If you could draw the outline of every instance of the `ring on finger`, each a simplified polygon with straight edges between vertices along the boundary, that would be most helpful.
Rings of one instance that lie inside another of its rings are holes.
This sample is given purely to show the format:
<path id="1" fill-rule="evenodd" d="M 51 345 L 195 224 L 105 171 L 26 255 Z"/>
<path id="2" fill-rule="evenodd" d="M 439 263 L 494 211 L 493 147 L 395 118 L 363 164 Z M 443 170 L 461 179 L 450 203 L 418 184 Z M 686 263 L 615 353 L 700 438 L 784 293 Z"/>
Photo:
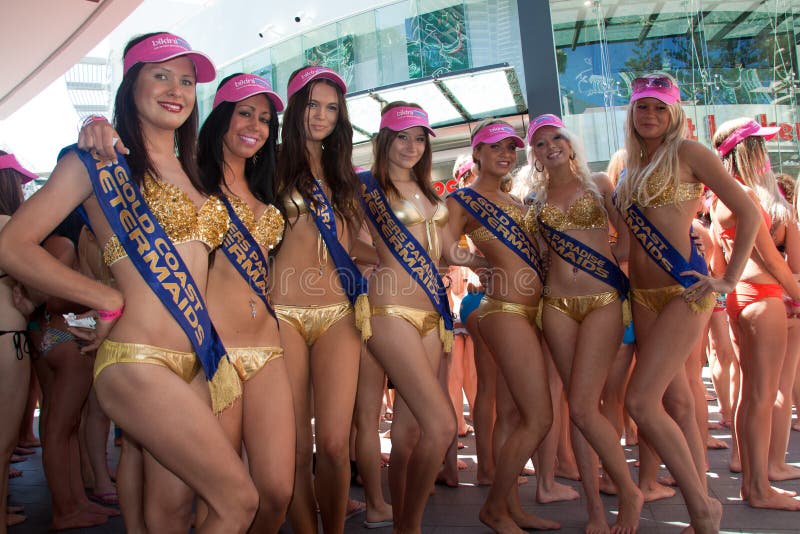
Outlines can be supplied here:
<path id="1" fill-rule="evenodd" d="M 120 139 L 116 137 L 112 137 L 111 141 L 111 145 L 114 146 L 116 145 L 119 140 Z"/>

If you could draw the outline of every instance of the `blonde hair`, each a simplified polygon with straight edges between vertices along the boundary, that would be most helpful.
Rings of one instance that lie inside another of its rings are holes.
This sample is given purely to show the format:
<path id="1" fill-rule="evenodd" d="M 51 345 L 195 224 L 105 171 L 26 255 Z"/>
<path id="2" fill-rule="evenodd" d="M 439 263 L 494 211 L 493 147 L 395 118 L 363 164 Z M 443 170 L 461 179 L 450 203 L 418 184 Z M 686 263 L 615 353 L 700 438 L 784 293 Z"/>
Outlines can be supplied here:
<path id="1" fill-rule="evenodd" d="M 740 180 L 754 191 L 761 205 L 774 222 L 786 223 L 794 218 L 790 205 L 780 192 L 776 178 L 769 166 L 769 159 L 763 136 L 748 136 L 740 142 L 722 158 L 723 164 L 730 174 Z M 724 122 L 716 131 L 713 138 L 713 144 L 716 149 L 737 129 L 749 123 L 753 119 L 745 118 L 738 118 Z"/>
<path id="2" fill-rule="evenodd" d="M 648 154 L 644 140 L 635 129 L 633 116 L 637 100 L 628 105 L 625 127 L 625 149 L 627 153 L 625 160 L 625 178 L 618 183 L 617 192 L 617 206 L 624 210 L 631 204 L 647 205 L 670 187 L 677 189 L 680 180 L 678 151 L 687 133 L 686 116 L 680 101 L 666 105 L 670 115 L 670 122 L 661 144 L 653 155 Z M 667 178 L 658 190 L 648 190 L 648 183 L 651 177 L 657 173 L 664 174 Z M 656 73 L 645 76 L 649 78 L 667 78 L 676 83 L 673 77 L 663 73 Z M 650 162 L 646 163 L 649 155 Z"/>
<path id="3" fill-rule="evenodd" d="M 569 164 L 571 173 L 580 183 L 583 189 L 592 193 L 602 207 L 603 198 L 593 179 L 592 173 L 588 166 L 582 143 L 572 132 L 565 128 L 558 128 L 559 133 L 566 139 L 572 150 Z M 528 176 L 518 176 L 517 183 L 520 188 L 526 186 L 530 189 L 521 198 L 530 195 L 534 198 L 533 204 L 538 214 L 547 202 L 547 191 L 549 184 L 548 170 L 539 162 L 542 167 L 541 171 L 537 169 L 537 161 L 533 153 L 533 147 L 529 144 L 526 150 L 528 164 L 525 168 Z"/>
<path id="4" fill-rule="evenodd" d="M 611 157 L 608 163 L 606 172 L 614 186 L 616 186 L 622 172 L 625 168 L 625 160 L 627 156 L 627 151 L 623 148 L 616 151 Z"/>

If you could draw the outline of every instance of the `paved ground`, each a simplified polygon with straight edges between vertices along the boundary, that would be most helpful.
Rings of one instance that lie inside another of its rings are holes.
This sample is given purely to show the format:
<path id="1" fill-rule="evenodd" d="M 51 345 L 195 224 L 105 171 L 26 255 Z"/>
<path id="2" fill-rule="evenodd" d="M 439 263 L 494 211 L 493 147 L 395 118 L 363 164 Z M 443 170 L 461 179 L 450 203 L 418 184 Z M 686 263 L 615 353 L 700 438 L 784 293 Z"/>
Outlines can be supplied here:
<path id="1" fill-rule="evenodd" d="M 465 534 L 490 532 L 478 520 L 478 510 L 489 489 L 475 485 L 474 437 L 470 436 L 462 439 L 465 445 L 459 456 L 469 465 L 469 470 L 461 472 L 461 485 L 456 489 L 437 487 L 427 506 L 423 523 L 423 533 L 428 534 Z M 728 451 L 709 451 L 710 470 L 708 474 L 710 492 L 724 504 L 722 526 L 723 532 L 763 533 L 800 533 L 800 513 L 756 510 L 743 503 L 738 496 L 740 477 L 727 470 Z M 28 518 L 26 522 L 9 530 L 10 534 L 36 534 L 48 531 L 50 515 L 49 495 L 42 469 L 40 452 L 37 448 L 37 453 L 24 463 L 13 464 L 24 471 L 24 476 L 10 481 L 11 502 L 15 504 L 24 504 Z M 680 495 L 644 505 L 639 532 L 656 534 L 678 533 L 687 525 L 688 517 Z M 562 532 L 579 533 L 586 520 L 585 500 L 543 505 L 535 504 L 535 482 L 532 478 L 528 484 L 521 486 L 521 495 L 525 508 L 541 516 L 561 522 Z M 71 531 L 85 534 L 122 533 L 124 529 L 120 518 L 112 518 L 107 524 L 99 527 Z M 793 432 L 790 441 L 788 461 L 800 466 L 800 433 Z M 348 520 L 345 533 L 367 533 L 362 525 L 364 518 L 363 513 Z M 616 509 L 616 499 L 605 497 L 606 509 L 610 510 L 609 521 L 613 523 Z M 783 488 L 800 492 L 800 480 L 778 484 Z M 731 434 L 726 430 L 718 430 L 711 433 L 729 443 Z M 636 447 L 625 447 L 634 472 L 632 461 L 636 454 Z M 363 495 L 361 487 L 353 487 L 350 494 L 356 499 Z M 376 534 L 392 532 L 390 528 L 375 529 Z M 579 488 L 579 482 L 561 481 Z M 285 532 L 292 532 L 288 527 L 284 527 Z M 386 476 L 384 471 L 384 489 Z"/>

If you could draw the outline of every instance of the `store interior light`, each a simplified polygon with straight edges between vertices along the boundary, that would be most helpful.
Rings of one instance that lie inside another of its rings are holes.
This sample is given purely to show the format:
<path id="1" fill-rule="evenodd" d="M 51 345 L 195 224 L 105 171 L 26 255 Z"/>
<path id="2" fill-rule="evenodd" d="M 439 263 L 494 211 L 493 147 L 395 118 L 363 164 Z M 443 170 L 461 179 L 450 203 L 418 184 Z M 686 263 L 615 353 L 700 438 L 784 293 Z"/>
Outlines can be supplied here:
<path id="1" fill-rule="evenodd" d="M 379 91 L 377 92 L 384 101 L 389 102 L 400 100 L 419 104 L 428 114 L 430 123 L 435 126 L 454 123 L 462 120 L 462 116 L 458 111 L 435 85 L 431 80 L 417 84 L 413 84 Z"/>
<path id="2" fill-rule="evenodd" d="M 442 82 L 469 113 L 472 116 L 498 115 L 517 112 L 516 103 L 504 70 L 499 70 L 492 72 L 470 74 L 445 78 Z"/>

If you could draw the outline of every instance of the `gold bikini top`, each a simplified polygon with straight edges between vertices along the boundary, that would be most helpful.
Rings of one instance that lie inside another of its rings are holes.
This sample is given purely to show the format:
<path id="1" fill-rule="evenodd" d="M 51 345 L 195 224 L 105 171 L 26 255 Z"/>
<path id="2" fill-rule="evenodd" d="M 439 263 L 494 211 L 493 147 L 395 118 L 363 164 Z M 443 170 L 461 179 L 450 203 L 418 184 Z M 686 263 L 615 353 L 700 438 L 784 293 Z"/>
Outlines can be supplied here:
<path id="1" fill-rule="evenodd" d="M 535 217 L 534 210 L 530 209 L 524 214 L 522 208 L 516 204 L 508 203 L 495 203 L 499 207 L 507 214 L 524 230 L 530 234 L 535 234 L 538 230 L 538 224 Z M 489 229 L 481 225 L 480 227 L 468 233 L 468 237 L 475 243 L 496 239 Z"/>
<path id="2" fill-rule="evenodd" d="M 685 201 L 698 199 L 702 197 L 704 190 L 704 184 L 698 182 L 694 183 L 683 182 L 679 182 L 677 188 L 672 184 L 671 179 L 668 184 L 659 195 L 654 198 L 646 205 L 639 205 L 642 207 L 654 207 L 656 208 Z M 654 194 L 662 188 L 669 179 L 659 171 L 649 176 L 646 184 L 648 196 Z"/>
<path id="3" fill-rule="evenodd" d="M 405 199 L 401 199 L 390 202 L 390 206 L 400 222 L 409 227 L 421 224 L 425 224 L 426 235 L 427 239 L 427 251 L 434 260 L 438 259 L 441 255 L 441 246 L 436 227 L 443 227 L 447 223 L 449 216 L 449 212 L 444 202 L 437 202 L 436 209 L 432 216 L 428 220 L 424 217 L 415 204 Z"/>
<path id="4" fill-rule="evenodd" d="M 280 212 L 274 205 L 269 204 L 257 221 L 247 202 L 233 195 L 226 196 L 238 217 L 253 236 L 256 242 L 264 248 L 269 250 L 273 249 L 281 240 L 283 236 L 284 224 L 284 219 Z"/>
<path id="5" fill-rule="evenodd" d="M 301 193 L 297 189 L 293 189 L 291 194 L 283 198 L 284 210 L 287 218 L 293 220 L 300 216 L 309 212 L 308 207 Z"/>
<path id="6" fill-rule="evenodd" d="M 215 196 L 208 197 L 199 210 L 185 192 L 173 184 L 157 181 L 147 172 L 143 181 L 142 194 L 145 201 L 168 236 L 175 245 L 195 240 L 202 242 L 211 250 L 219 246 L 222 242 L 229 225 L 229 217 L 223 203 Z M 112 236 L 103 246 L 103 261 L 110 266 L 127 255 L 116 236 Z"/>
<path id="7" fill-rule="evenodd" d="M 586 191 L 571 204 L 565 212 L 557 206 L 547 203 L 542 209 L 539 216 L 545 224 L 560 231 L 571 230 L 582 230 L 608 228 L 608 220 L 607 215 L 597 201 L 594 194 L 590 191 Z"/>

